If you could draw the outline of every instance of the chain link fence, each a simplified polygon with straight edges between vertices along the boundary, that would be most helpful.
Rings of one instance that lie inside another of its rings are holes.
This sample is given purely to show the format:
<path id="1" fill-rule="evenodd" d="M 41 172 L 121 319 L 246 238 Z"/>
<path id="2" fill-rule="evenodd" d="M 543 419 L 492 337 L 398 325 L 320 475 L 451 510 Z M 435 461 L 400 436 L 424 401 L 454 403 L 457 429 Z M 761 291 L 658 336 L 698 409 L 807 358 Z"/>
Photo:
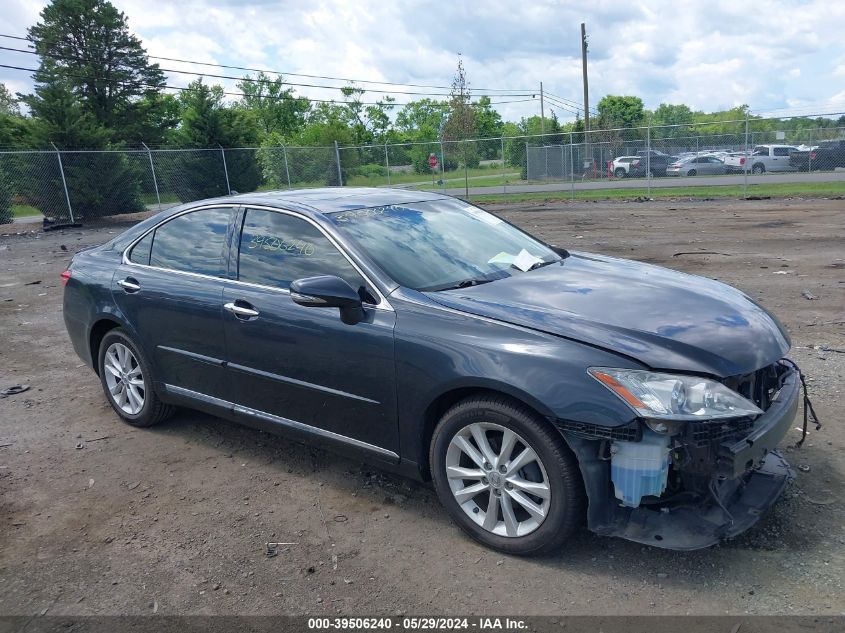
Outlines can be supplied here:
<path id="1" fill-rule="evenodd" d="M 383 186 L 433 190 L 461 196 L 491 193 L 569 190 L 574 197 L 577 190 L 628 187 L 650 189 L 694 182 L 714 186 L 735 183 L 747 190 L 749 173 L 756 178 L 770 171 L 793 174 L 796 182 L 813 171 L 812 181 L 841 182 L 845 193 L 845 129 L 807 117 L 771 120 L 754 118 L 726 122 L 562 132 L 543 135 L 352 146 L 179 149 L 140 149 L 97 151 L 0 151 L 0 223 L 10 222 L 17 216 L 44 217 L 47 224 L 91 222 L 106 216 L 163 208 L 190 201 L 254 191 L 332 186 Z M 777 156 L 759 158 L 776 145 Z M 708 181 L 706 176 L 736 176 Z M 838 138 L 843 140 L 832 152 L 829 148 Z"/>

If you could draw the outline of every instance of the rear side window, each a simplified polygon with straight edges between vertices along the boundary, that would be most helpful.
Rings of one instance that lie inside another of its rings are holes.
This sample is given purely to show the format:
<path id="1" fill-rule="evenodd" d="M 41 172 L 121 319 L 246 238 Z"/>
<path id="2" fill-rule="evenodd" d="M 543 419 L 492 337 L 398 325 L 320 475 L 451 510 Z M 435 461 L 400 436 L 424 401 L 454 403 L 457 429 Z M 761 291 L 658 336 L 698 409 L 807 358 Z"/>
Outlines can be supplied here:
<path id="1" fill-rule="evenodd" d="M 180 271 L 213 276 L 222 276 L 224 272 L 224 251 L 226 243 L 226 235 L 230 222 L 230 210 L 225 208 L 199 210 L 179 216 L 158 227 L 154 233 L 149 261 L 151 266 Z"/>
<path id="2" fill-rule="evenodd" d="M 359 292 L 366 287 L 362 277 L 339 250 L 315 227 L 303 219 L 277 212 L 249 209 L 245 215 L 239 249 L 238 277 L 240 281 L 287 289 L 292 281 L 302 278 L 323 275 L 334 275 L 343 279 Z"/>
<path id="3" fill-rule="evenodd" d="M 129 255 L 129 260 L 135 264 L 149 265 L 150 260 L 151 248 L 153 239 L 154 231 L 151 231 L 133 247 Z"/>
<path id="4" fill-rule="evenodd" d="M 786 147 L 775 147 L 777 148 L 773 148 L 773 155 L 778 156 L 789 156 L 790 150 L 790 148 Z"/>

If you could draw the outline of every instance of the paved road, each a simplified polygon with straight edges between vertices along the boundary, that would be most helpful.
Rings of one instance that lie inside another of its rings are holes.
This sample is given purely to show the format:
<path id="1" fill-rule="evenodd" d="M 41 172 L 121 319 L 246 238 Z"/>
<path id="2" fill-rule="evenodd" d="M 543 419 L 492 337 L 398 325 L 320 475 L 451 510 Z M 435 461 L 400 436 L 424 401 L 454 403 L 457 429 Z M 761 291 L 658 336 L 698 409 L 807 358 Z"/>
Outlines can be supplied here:
<path id="1" fill-rule="evenodd" d="M 617 179 L 604 181 L 556 182 L 545 184 L 503 185 L 469 188 L 470 195 L 477 195 L 503 193 L 516 193 L 549 192 L 578 190 L 625 189 L 641 189 L 647 187 L 647 181 L 643 179 Z M 841 182 L 845 185 L 845 170 L 837 170 L 833 172 L 791 173 L 748 175 L 748 185 L 760 184 L 810 182 Z M 652 188 L 694 187 L 709 186 L 742 185 L 744 180 L 743 175 L 722 175 L 724 176 L 694 177 L 669 177 L 652 179 Z M 455 190 L 455 195 L 460 195 L 464 189 L 451 189 L 433 188 L 429 191 L 448 193 Z"/>

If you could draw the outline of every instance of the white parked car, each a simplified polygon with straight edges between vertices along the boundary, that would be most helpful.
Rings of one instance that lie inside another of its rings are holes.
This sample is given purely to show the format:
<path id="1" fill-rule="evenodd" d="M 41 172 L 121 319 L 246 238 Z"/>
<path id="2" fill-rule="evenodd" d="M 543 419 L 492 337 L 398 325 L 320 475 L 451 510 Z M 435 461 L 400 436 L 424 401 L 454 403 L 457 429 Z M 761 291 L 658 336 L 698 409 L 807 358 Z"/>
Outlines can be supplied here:
<path id="1" fill-rule="evenodd" d="M 613 175 L 618 178 L 624 178 L 632 175 L 632 163 L 637 163 L 641 160 L 641 156 L 622 156 L 615 158 L 612 162 L 612 167 Z"/>

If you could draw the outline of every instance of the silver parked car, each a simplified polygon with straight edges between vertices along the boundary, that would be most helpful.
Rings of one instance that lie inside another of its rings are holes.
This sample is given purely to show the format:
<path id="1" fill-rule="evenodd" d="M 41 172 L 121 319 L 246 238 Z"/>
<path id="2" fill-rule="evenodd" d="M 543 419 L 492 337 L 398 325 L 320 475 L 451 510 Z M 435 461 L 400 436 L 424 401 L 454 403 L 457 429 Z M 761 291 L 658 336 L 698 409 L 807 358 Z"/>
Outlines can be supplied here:
<path id="1" fill-rule="evenodd" d="M 670 164 L 667 168 L 667 175 L 672 176 L 720 175 L 726 173 L 725 164 L 723 160 L 715 156 L 692 156 Z"/>

